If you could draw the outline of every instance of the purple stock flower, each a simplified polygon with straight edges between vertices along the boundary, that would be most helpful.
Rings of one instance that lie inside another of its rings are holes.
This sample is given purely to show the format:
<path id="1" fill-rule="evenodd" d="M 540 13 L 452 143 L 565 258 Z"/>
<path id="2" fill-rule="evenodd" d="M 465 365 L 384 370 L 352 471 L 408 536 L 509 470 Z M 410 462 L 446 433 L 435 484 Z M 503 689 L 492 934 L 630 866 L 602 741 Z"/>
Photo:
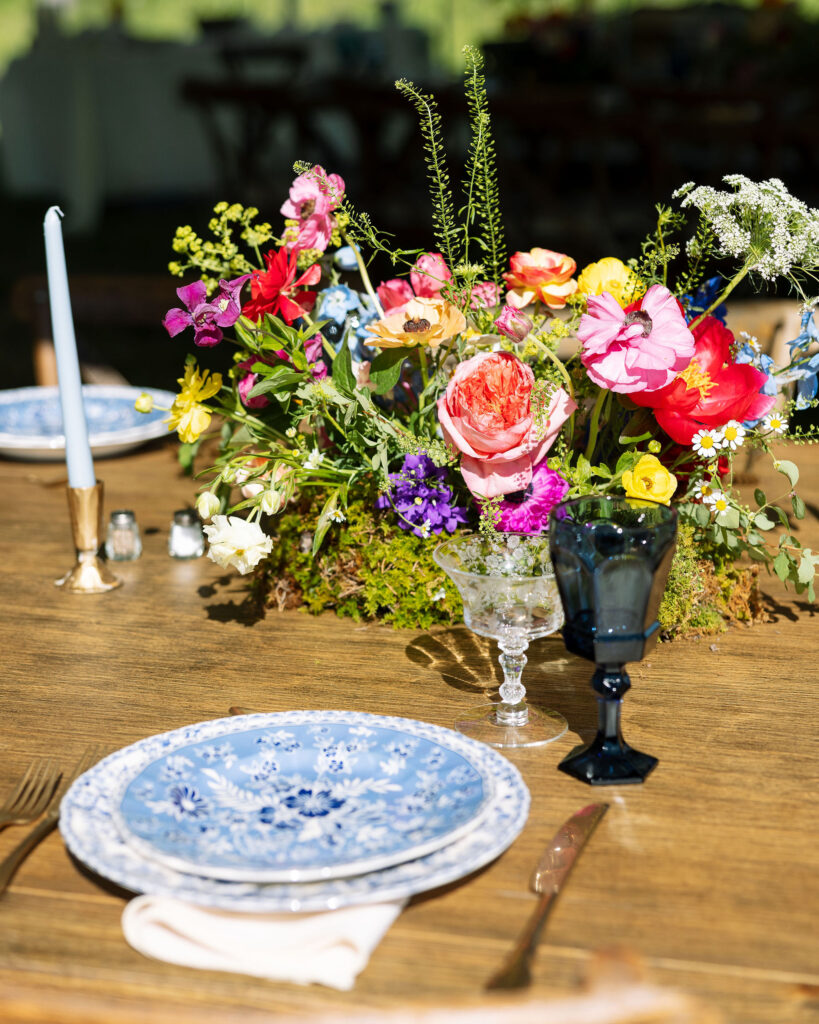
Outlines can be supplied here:
<path id="1" fill-rule="evenodd" d="M 496 527 L 499 532 L 514 532 L 528 534 L 541 534 L 547 529 L 549 512 L 562 501 L 569 489 L 569 483 L 556 472 L 548 468 L 545 459 L 534 468 L 532 481 L 524 492 L 518 492 L 519 501 L 510 500 L 511 494 L 500 505 L 500 519 Z"/>
<path id="2" fill-rule="evenodd" d="M 241 314 L 240 292 L 245 282 L 250 278 L 249 273 L 231 281 L 220 280 L 218 292 L 211 301 L 207 301 L 207 291 L 204 282 L 197 281 L 177 289 L 177 295 L 186 308 L 172 308 L 165 316 L 163 323 L 170 336 L 174 337 L 189 326 L 194 327 L 194 343 L 202 348 L 216 346 L 223 338 L 222 328 L 232 326 Z"/>
<path id="3" fill-rule="evenodd" d="M 380 509 L 394 508 L 398 515 L 398 524 L 404 530 L 411 530 L 416 536 L 426 538 L 433 534 L 439 534 L 444 530 L 448 533 L 453 533 L 459 525 L 468 523 L 467 509 L 453 504 L 454 498 L 453 490 L 445 481 L 447 471 L 445 467 L 437 467 L 425 453 L 415 455 L 406 455 L 400 472 L 389 475 L 390 486 L 388 493 L 380 496 L 376 501 L 376 507 Z"/>

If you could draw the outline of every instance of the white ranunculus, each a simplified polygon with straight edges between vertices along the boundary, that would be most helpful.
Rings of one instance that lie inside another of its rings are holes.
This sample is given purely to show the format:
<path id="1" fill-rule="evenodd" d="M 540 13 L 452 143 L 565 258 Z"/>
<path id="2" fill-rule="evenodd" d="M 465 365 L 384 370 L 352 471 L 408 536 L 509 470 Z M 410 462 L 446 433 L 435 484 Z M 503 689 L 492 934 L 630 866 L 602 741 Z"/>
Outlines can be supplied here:
<path id="1" fill-rule="evenodd" d="M 263 532 L 258 524 L 249 522 L 237 516 L 215 515 L 212 525 L 203 527 L 209 542 L 208 557 L 223 568 L 234 567 L 242 574 L 248 573 L 266 555 L 272 550 L 272 539 Z"/>
<path id="2" fill-rule="evenodd" d="M 206 491 L 198 496 L 196 503 L 196 509 L 201 519 L 205 520 L 209 519 L 217 513 L 221 507 L 221 503 L 218 497 L 211 491 Z"/>

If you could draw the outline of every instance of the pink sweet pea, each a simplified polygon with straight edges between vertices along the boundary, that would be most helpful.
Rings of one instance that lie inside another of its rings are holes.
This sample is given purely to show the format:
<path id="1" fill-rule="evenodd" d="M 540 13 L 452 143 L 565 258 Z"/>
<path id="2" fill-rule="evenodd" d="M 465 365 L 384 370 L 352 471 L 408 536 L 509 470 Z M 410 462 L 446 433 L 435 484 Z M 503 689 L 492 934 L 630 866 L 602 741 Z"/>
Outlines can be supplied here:
<path id="1" fill-rule="evenodd" d="M 438 416 L 445 440 L 461 453 L 461 472 L 470 491 L 478 497 L 489 498 L 526 489 L 532 481 L 533 467 L 543 459 L 565 421 L 577 406 L 563 389 L 558 389 L 552 397 L 545 427 L 538 428 L 534 425 L 530 399 L 534 378 L 533 371 L 510 352 L 482 352 L 457 366 L 444 394 L 438 401 Z"/>
<path id="2" fill-rule="evenodd" d="M 331 215 L 341 203 L 345 188 L 344 180 L 337 174 L 327 174 L 322 167 L 317 166 L 295 179 L 289 191 L 289 198 L 282 206 L 280 211 L 285 217 L 299 221 L 295 237 L 289 237 L 287 244 L 288 250 L 316 249 L 322 251 L 327 250 L 335 224 L 335 218 Z"/>
<path id="3" fill-rule="evenodd" d="M 521 343 L 527 338 L 533 328 L 533 321 L 524 313 L 513 306 L 505 304 L 498 317 L 494 320 L 494 324 L 499 330 L 503 334 L 515 343 Z"/>
<path id="4" fill-rule="evenodd" d="M 201 347 L 213 347 L 224 338 L 221 328 L 232 326 L 238 319 L 241 313 L 239 295 L 243 286 L 251 275 L 247 274 L 231 281 L 219 280 L 219 292 L 208 302 L 206 285 L 200 280 L 175 290 L 186 308 L 174 308 L 168 311 L 162 323 L 172 338 L 188 327 L 194 326 L 194 343 Z"/>
<path id="5" fill-rule="evenodd" d="M 385 315 L 398 311 L 408 302 L 415 297 L 414 293 L 409 283 L 404 279 L 391 279 L 379 284 L 376 291 Z"/>
<path id="6" fill-rule="evenodd" d="M 642 298 L 624 309 L 608 292 L 587 298 L 588 312 L 582 316 L 576 335 L 582 344 L 581 360 L 591 380 L 600 387 L 624 394 L 655 391 L 671 383 L 678 373 L 686 368 L 694 355 L 694 338 L 675 297 L 663 285 L 653 285 Z"/>
<path id="7" fill-rule="evenodd" d="M 419 257 L 410 273 L 410 281 L 416 297 L 437 298 L 446 284 L 452 279 L 452 275 L 441 254 L 429 252 Z"/>

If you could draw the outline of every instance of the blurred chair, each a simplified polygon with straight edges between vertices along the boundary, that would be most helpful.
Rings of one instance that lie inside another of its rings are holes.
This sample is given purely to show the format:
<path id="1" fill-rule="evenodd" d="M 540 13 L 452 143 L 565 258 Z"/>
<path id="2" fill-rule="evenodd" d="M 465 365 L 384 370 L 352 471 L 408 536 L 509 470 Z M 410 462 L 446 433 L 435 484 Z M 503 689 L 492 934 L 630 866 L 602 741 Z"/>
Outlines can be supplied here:
<path id="1" fill-rule="evenodd" d="M 165 275 L 82 275 L 71 275 L 69 283 L 75 329 L 77 333 L 82 377 L 86 383 L 105 384 L 127 384 L 124 376 L 111 366 L 89 359 L 83 349 L 81 332 L 83 327 L 102 327 L 117 331 L 138 327 L 157 327 L 175 299 L 172 281 Z M 13 314 L 30 328 L 35 381 L 38 386 L 56 386 L 58 382 L 51 324 L 47 278 L 43 275 L 30 275 L 17 280 L 12 288 L 11 301 Z"/>

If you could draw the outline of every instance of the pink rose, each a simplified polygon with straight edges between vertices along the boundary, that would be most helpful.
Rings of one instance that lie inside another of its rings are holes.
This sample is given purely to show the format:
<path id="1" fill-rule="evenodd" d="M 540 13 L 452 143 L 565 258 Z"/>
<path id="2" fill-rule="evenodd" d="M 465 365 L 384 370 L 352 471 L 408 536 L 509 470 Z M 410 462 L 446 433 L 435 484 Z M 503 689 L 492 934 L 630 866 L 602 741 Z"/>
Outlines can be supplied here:
<path id="1" fill-rule="evenodd" d="M 409 283 L 404 279 L 391 279 L 379 284 L 376 290 L 378 298 L 386 315 L 401 309 L 406 303 L 416 297 Z"/>
<path id="2" fill-rule="evenodd" d="M 472 288 L 470 306 L 473 309 L 492 308 L 498 305 L 500 298 L 500 289 L 494 282 L 484 281 L 475 284 Z"/>
<path id="3" fill-rule="evenodd" d="M 438 297 L 444 285 L 452 279 L 452 274 L 440 253 L 426 253 L 418 258 L 415 265 L 410 273 L 410 281 L 415 294 L 419 297 L 434 298 Z"/>
<path id="4" fill-rule="evenodd" d="M 679 372 L 686 368 L 694 355 L 695 343 L 676 298 L 663 285 L 653 285 L 642 298 L 624 309 L 608 292 L 587 298 L 587 313 L 582 316 L 576 335 L 582 344 L 581 360 L 591 380 L 600 387 L 620 393 L 652 392 L 669 385 Z"/>
<path id="5" fill-rule="evenodd" d="M 527 338 L 533 327 L 533 321 L 526 314 L 512 306 L 505 303 L 500 314 L 494 321 L 494 325 L 506 336 L 516 343 L 521 343 Z"/>
<path id="6" fill-rule="evenodd" d="M 532 481 L 533 466 L 538 464 L 551 446 L 564 422 L 576 407 L 565 391 L 559 388 L 552 398 L 545 427 L 536 428 L 533 421 L 530 398 L 534 380 L 533 371 L 510 352 L 482 352 L 457 366 L 444 394 L 438 401 L 438 416 L 446 442 L 461 452 L 461 472 L 470 491 L 478 497 L 488 498 L 526 489 Z"/>

